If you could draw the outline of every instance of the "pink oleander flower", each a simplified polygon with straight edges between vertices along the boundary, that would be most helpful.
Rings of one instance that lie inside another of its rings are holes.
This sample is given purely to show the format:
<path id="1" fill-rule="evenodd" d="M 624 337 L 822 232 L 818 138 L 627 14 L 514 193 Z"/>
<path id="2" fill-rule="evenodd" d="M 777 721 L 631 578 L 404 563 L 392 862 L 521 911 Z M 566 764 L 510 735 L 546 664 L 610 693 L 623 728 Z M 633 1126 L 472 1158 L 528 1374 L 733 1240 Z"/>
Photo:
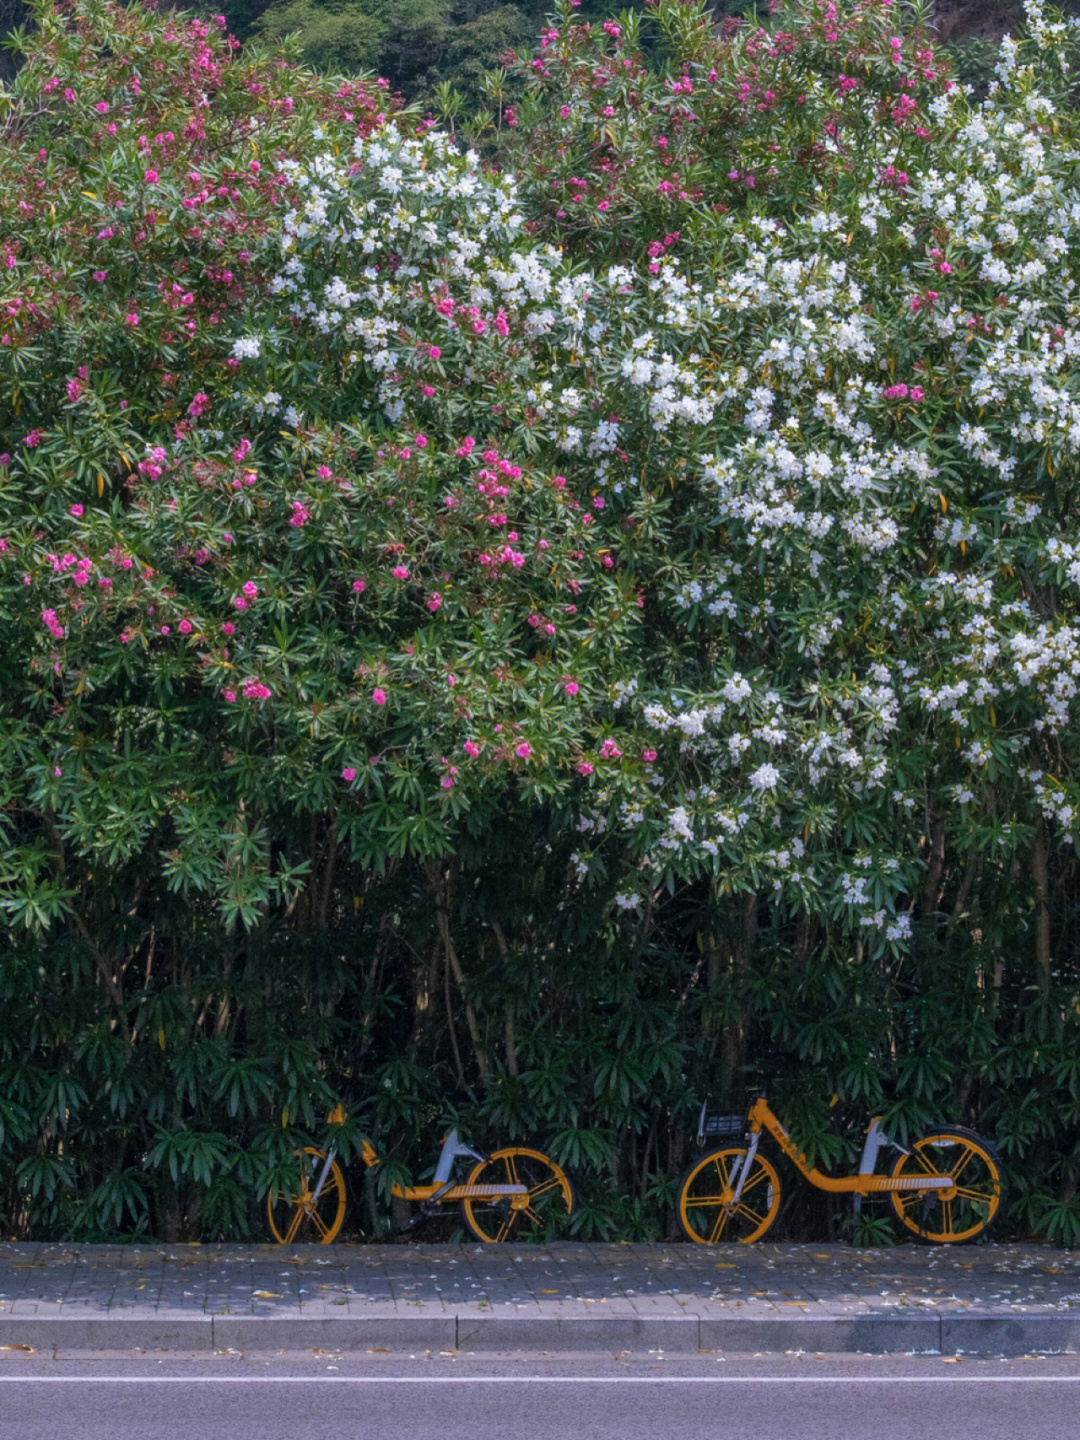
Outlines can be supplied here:
<path id="1" fill-rule="evenodd" d="M 355 780 L 357 772 L 354 767 L 346 766 L 341 770 L 341 777 L 345 782 L 350 783 Z"/>
<path id="2" fill-rule="evenodd" d="M 152 185 L 157 183 L 158 179 L 158 172 L 153 169 L 147 169 L 144 174 L 144 179 L 147 184 Z"/>
<path id="3" fill-rule="evenodd" d="M 402 565 L 393 566 L 392 575 L 397 579 L 403 581 L 409 579 L 409 571 L 407 567 Z"/>
<path id="4" fill-rule="evenodd" d="M 64 630 L 58 620 L 56 613 L 53 609 L 49 608 L 42 611 L 41 618 L 43 623 L 53 637 L 57 639 L 63 638 L 64 634 Z"/>
<path id="5" fill-rule="evenodd" d="M 440 609 L 443 602 L 441 596 L 438 592 L 433 592 L 426 603 L 428 610 L 434 613 Z"/>
<path id="6" fill-rule="evenodd" d="M 641 758 L 646 763 L 652 763 L 656 760 L 658 753 L 655 749 L 646 749 L 641 752 Z"/>
<path id="7" fill-rule="evenodd" d="M 612 759 L 621 757 L 621 752 L 614 739 L 610 738 L 604 740 L 600 747 L 599 752 L 600 757 L 606 759 Z"/>
<path id="8" fill-rule="evenodd" d="M 564 692 L 571 697 L 576 696 L 579 692 L 579 683 L 572 679 L 565 682 L 564 687 Z"/>
<path id="9" fill-rule="evenodd" d="M 179 632 L 186 635 L 191 633 L 192 629 L 192 623 L 187 619 L 183 619 L 179 624 Z"/>
<path id="10" fill-rule="evenodd" d="M 465 741 L 463 747 L 464 751 L 472 758 L 476 758 L 480 752 L 479 747 L 476 742 L 470 739 Z"/>
<path id="11" fill-rule="evenodd" d="M 243 595 L 250 600 L 254 600 L 259 595 L 259 588 L 256 582 L 252 581 L 248 581 L 241 587 Z"/>
<path id="12" fill-rule="evenodd" d="M 526 740 L 518 744 L 515 748 L 515 755 L 521 759 L 529 759 L 532 753 L 531 745 Z"/>
<path id="13" fill-rule="evenodd" d="M 437 360 L 441 358 L 442 352 L 439 346 L 432 345 L 429 348 L 428 354 L 430 359 Z"/>
<path id="14" fill-rule="evenodd" d="M 81 518 L 84 513 L 84 508 L 82 504 L 76 503 L 71 506 L 69 513 L 76 518 Z"/>
<path id="15" fill-rule="evenodd" d="M 387 695 L 383 689 L 377 687 L 373 689 L 371 698 L 373 703 L 377 706 L 384 706 L 387 702 Z"/>
<path id="16" fill-rule="evenodd" d="M 232 621 L 226 621 L 221 624 L 220 629 L 223 634 L 230 637 L 235 634 L 236 626 Z"/>
<path id="17" fill-rule="evenodd" d="M 879 181 L 884 187 L 900 190 L 906 188 L 910 183 L 910 178 L 907 172 L 897 170 L 891 163 L 879 174 Z"/>
<path id="18" fill-rule="evenodd" d="M 362 579 L 354 579 L 352 583 L 352 591 L 358 595 L 364 592 L 366 588 L 366 581 Z"/>
<path id="19" fill-rule="evenodd" d="M 272 693 L 271 689 L 258 679 L 246 681 L 242 688 L 242 692 L 245 698 L 260 700 L 269 699 Z"/>
<path id="20" fill-rule="evenodd" d="M 235 692 L 231 689 L 226 689 L 221 693 L 225 702 L 231 704 L 236 702 L 237 697 Z"/>
<path id="21" fill-rule="evenodd" d="M 418 432 L 415 437 L 415 443 L 418 448 L 426 448 L 428 441 L 427 437 L 423 432 Z"/>
<path id="22" fill-rule="evenodd" d="M 587 776 L 592 774 L 594 769 L 593 765 L 587 761 L 581 761 L 576 767 L 578 773 Z"/>

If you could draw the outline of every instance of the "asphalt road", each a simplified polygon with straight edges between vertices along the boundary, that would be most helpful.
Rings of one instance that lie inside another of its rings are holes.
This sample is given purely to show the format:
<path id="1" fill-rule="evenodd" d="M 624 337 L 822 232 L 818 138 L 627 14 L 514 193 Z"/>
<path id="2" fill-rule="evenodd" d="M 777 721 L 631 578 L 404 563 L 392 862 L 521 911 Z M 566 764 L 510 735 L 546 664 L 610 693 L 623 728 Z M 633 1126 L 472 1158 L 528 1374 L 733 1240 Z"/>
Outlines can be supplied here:
<path id="1" fill-rule="evenodd" d="M 0 1440 L 297 1440 L 298 1436 L 395 1437 L 415 1432 L 462 1440 L 707 1440 L 742 1435 L 758 1440 L 824 1440 L 837 1434 L 877 1440 L 998 1440 L 1076 1440 L 1080 1432 L 1080 1356 L 985 1360 L 934 1357 L 786 1356 L 530 1356 L 277 1354 L 267 1355 L 53 1357 L 9 1352 L 0 1356 Z"/>

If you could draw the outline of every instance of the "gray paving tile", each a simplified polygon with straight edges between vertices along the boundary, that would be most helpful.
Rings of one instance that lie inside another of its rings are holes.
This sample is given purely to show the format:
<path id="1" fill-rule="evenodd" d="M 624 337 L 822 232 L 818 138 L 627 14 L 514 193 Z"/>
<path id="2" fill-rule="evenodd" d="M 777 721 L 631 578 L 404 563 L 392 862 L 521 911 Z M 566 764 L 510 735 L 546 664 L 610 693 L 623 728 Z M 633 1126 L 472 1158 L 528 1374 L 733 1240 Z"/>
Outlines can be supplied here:
<path id="1" fill-rule="evenodd" d="M 456 1322 L 453 1316 L 443 1317 L 426 1316 L 404 1317 L 397 1315 L 367 1317 L 350 1315 L 330 1318 L 257 1319 L 253 1317 L 214 1317 L 214 1347 L 250 1350 L 307 1347 L 354 1349 L 383 1347 L 389 1350 L 420 1348 L 455 1349 Z"/>

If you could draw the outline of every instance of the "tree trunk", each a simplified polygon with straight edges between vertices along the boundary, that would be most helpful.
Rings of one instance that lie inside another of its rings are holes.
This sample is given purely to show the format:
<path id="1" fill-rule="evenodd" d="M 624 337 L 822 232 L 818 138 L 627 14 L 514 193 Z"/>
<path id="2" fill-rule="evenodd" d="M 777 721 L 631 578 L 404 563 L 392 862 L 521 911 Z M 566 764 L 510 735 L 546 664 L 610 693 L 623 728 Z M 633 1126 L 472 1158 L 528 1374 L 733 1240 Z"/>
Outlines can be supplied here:
<path id="1" fill-rule="evenodd" d="M 1035 937 L 1036 941 L 1036 956 L 1040 990 L 1045 1004 L 1049 993 L 1052 969 L 1050 915 L 1048 900 L 1048 855 L 1044 830 L 1040 827 L 1037 833 L 1031 857 L 1031 875 L 1035 887 L 1037 904 Z"/>
<path id="2" fill-rule="evenodd" d="M 739 924 L 731 948 L 731 980 L 737 992 L 753 955 L 757 932 L 758 897 L 755 891 L 742 896 L 739 905 Z M 748 1041 L 748 1013 L 742 1007 L 723 1029 L 720 1050 L 721 1076 L 725 1094 L 731 1094 L 735 1089 L 738 1070 L 745 1061 Z"/>
<path id="3" fill-rule="evenodd" d="M 447 963 L 464 1001 L 465 1016 L 474 1055 L 482 1084 L 486 1086 L 491 1068 L 490 1059 L 482 1043 L 475 1011 L 468 995 L 464 974 L 454 946 L 450 928 L 450 901 L 455 877 L 453 869 L 445 870 L 433 861 L 425 870 L 435 898 L 437 928 Z"/>
<path id="4" fill-rule="evenodd" d="M 945 848 L 944 843 L 945 829 L 943 819 L 939 816 L 934 816 L 929 823 L 927 840 L 929 852 L 921 899 L 921 913 L 924 919 L 936 914 L 940 906 L 942 877 L 945 863 Z"/>

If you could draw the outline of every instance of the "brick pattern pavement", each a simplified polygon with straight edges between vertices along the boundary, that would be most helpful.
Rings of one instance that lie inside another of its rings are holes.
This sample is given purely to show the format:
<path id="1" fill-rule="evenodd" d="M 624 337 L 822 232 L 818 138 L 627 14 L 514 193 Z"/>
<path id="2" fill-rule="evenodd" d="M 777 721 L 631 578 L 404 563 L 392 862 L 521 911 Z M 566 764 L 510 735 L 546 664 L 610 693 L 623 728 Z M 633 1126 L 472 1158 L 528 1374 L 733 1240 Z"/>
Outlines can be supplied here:
<path id="1" fill-rule="evenodd" d="M 433 1245 L 309 1246 L 90 1246 L 0 1243 L 0 1343 L 87 1347 L 273 1348 L 324 1344 L 341 1348 L 586 1349 L 919 1349 L 1080 1350 L 1080 1255 L 1032 1246 L 921 1247 L 907 1244 L 888 1251 L 789 1245 L 697 1247 L 686 1244 Z"/>

